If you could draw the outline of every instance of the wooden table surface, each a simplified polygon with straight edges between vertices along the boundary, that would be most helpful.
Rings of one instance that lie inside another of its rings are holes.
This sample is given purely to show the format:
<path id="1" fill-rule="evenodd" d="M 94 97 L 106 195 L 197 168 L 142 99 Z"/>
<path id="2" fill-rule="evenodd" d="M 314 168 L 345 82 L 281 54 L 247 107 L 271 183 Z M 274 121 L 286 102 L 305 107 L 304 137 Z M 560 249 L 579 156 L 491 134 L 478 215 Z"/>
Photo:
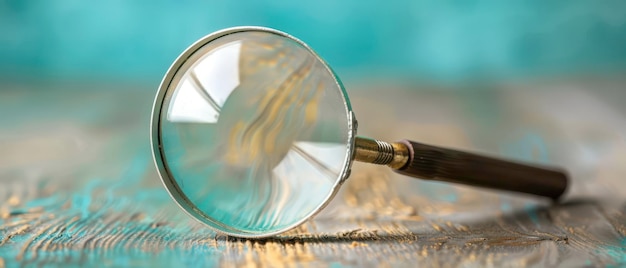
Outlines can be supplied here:
<path id="1" fill-rule="evenodd" d="M 149 266 L 185 267 L 228 266 L 270 267 L 291 266 L 337 267 L 401 266 L 456 267 L 560 266 L 565 267 L 626 265 L 626 100 L 625 81 L 582 80 L 578 81 L 550 81 L 453 90 L 405 90 L 406 86 L 373 85 L 348 87 L 362 135 L 392 141 L 402 138 L 525 161 L 563 166 L 571 173 L 572 184 L 563 203 L 552 205 L 548 201 L 525 196 L 413 179 L 394 174 L 388 168 L 356 163 L 351 176 L 331 205 L 313 220 L 286 234 L 263 240 L 246 240 L 219 235 L 197 223 L 179 210 L 162 186 L 152 160 L 149 142 L 149 117 L 154 91 L 146 86 L 87 84 L 5 83 L 0 92 L 0 267 L 53 265 L 64 266 Z"/>

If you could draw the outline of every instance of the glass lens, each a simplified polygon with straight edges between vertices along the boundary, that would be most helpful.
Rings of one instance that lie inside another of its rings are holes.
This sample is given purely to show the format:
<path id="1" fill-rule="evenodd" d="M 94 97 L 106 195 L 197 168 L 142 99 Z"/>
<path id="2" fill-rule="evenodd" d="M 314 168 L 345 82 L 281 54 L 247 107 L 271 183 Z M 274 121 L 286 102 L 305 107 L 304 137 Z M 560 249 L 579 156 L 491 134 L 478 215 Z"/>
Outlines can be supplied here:
<path id="1" fill-rule="evenodd" d="M 219 230 L 232 234 L 251 234 L 276 233 L 290 228 L 306 219 L 330 198 L 350 160 L 350 106 L 341 86 L 335 76 L 316 55 L 297 41 L 278 33 L 262 30 L 247 30 L 228 34 L 212 40 L 197 49 L 176 72 L 163 99 L 160 116 L 160 145 L 168 175 L 175 185 L 169 187 L 179 204 L 186 202 L 202 221 Z"/>

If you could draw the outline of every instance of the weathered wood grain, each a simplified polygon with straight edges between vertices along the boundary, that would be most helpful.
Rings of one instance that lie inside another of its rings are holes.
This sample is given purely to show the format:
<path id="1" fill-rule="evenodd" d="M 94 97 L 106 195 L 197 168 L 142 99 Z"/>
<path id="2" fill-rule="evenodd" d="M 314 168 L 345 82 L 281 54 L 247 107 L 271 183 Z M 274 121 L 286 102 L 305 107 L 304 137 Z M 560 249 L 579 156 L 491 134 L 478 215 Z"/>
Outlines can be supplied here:
<path id="1" fill-rule="evenodd" d="M 244 240 L 216 234 L 184 215 L 173 203 L 161 185 L 152 163 L 148 137 L 148 118 L 153 92 L 105 85 L 86 92 L 76 85 L 63 89 L 64 85 L 10 85 L 0 92 L 0 206 L 0 267 L 53 265 L 64 266 L 248 266 L 252 267 L 309 266 L 423 266 L 432 267 L 589 266 L 626 265 L 626 135 L 626 107 L 618 99 L 626 100 L 626 92 L 620 91 L 621 81 L 588 85 L 593 91 L 579 88 L 580 83 L 544 83 L 506 86 L 535 88 L 517 90 L 417 91 L 365 88 L 350 91 L 360 127 L 359 134 L 389 140 L 408 138 L 428 143 L 504 156 L 514 159 L 566 166 L 572 175 L 573 184 L 563 204 L 551 205 L 549 201 L 434 182 L 421 181 L 394 174 L 384 167 L 355 163 L 352 176 L 329 207 L 314 220 L 287 234 L 263 240 Z M 401 127 L 399 122 L 409 119 L 414 123 Z"/>

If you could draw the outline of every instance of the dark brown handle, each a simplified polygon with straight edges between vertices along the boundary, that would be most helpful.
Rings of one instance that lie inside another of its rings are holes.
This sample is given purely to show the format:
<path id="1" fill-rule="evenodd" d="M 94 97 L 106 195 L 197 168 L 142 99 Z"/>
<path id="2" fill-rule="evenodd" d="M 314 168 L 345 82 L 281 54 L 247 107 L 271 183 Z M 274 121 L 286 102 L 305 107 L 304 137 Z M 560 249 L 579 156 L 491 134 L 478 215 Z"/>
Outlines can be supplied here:
<path id="1" fill-rule="evenodd" d="M 418 178 L 458 183 L 489 188 L 527 193 L 557 199 L 565 192 L 568 181 L 567 176 L 563 171 L 547 168 L 543 168 L 501 160 L 470 153 L 464 152 L 404 140 L 399 142 L 406 145 L 409 151 L 409 159 L 406 165 L 394 171 L 398 173 Z"/>

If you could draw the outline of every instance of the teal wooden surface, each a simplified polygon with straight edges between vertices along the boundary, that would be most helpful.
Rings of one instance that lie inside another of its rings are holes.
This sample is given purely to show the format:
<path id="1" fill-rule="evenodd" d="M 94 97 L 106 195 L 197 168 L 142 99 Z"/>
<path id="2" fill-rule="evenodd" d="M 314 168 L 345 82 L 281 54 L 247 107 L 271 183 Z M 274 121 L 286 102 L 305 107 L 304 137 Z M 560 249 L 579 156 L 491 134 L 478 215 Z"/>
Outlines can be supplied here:
<path id="1" fill-rule="evenodd" d="M 309 266 L 318 267 L 422 266 L 461 267 L 549 266 L 626 266 L 626 109 L 622 80 L 612 81 L 540 82 L 508 85 L 488 90 L 435 90 L 409 91 L 400 86 L 378 85 L 358 86 L 350 92 L 360 126 L 359 134 L 389 140 L 410 138 L 427 143 L 475 151 L 527 161 L 565 166 L 572 174 L 573 184 L 563 204 L 550 205 L 547 201 L 467 187 L 415 180 L 391 173 L 387 168 L 356 163 L 351 177 L 329 207 L 314 220 L 287 234 L 264 240 L 245 240 L 218 235 L 192 220 L 179 210 L 161 185 L 150 155 L 148 125 L 153 89 L 137 90 L 137 86 L 123 85 L 9 84 L 0 91 L 0 215 L 0 267 L 41 266 L 154 266 L 177 267 L 218 266 Z M 381 104 L 379 110 L 368 109 L 375 103 Z M 515 87 L 533 88 L 529 90 L 508 90 Z M 407 120 L 411 122 L 402 126 L 398 123 Z"/>

